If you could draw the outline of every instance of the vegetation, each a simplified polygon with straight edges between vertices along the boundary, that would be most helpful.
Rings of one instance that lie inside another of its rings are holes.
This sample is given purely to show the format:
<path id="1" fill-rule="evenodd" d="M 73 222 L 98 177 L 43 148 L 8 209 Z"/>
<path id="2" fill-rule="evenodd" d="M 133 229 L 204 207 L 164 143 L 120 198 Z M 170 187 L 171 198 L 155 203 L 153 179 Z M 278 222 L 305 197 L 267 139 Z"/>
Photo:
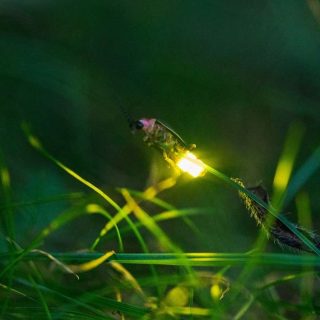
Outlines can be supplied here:
<path id="1" fill-rule="evenodd" d="M 258 319 L 317 319 L 320 313 L 318 269 L 320 265 L 320 244 L 316 214 L 320 208 L 318 193 L 320 160 L 318 99 L 320 83 L 316 70 L 320 67 L 318 56 L 320 45 L 319 2 L 315 0 L 276 3 L 271 1 L 225 4 L 219 1 L 177 3 L 162 1 L 145 2 L 55 1 L 40 2 L 1 1 L 0 74 L 1 83 L 0 156 L 0 309 L 0 319 Z M 170 130 L 169 145 L 157 143 L 158 135 L 148 137 L 149 146 L 143 142 L 143 132 L 131 133 L 125 117 L 130 114 L 135 120 L 154 117 L 175 124 L 174 129 L 189 143 L 199 160 L 191 156 L 187 145 Z M 196 177 L 178 171 L 184 154 L 189 157 L 182 167 L 192 164 L 203 165 L 202 176 Z"/>

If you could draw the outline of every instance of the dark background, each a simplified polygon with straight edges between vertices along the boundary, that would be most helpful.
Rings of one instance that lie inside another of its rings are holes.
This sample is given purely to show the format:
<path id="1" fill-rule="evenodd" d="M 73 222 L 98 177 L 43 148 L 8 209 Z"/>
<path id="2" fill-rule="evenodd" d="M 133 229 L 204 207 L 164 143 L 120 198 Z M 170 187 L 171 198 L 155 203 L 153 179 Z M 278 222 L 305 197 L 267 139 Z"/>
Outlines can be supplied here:
<path id="1" fill-rule="evenodd" d="M 126 108 L 135 118 L 154 117 L 165 121 L 189 142 L 197 144 L 198 155 L 207 163 L 233 177 L 240 177 L 252 185 L 261 182 L 271 191 L 274 174 L 283 146 L 288 129 L 297 120 L 305 126 L 305 133 L 295 168 L 299 167 L 319 144 L 320 112 L 318 104 L 320 95 L 320 30 L 313 1 L 292 0 L 288 1 L 85 1 L 10 1 L 0 1 L 0 144 L 2 156 L 11 174 L 11 193 L 14 202 L 35 200 L 57 195 L 89 191 L 30 147 L 21 129 L 22 121 L 28 122 L 51 154 L 93 183 L 101 187 L 120 204 L 124 203 L 115 188 L 126 187 L 142 190 L 150 182 L 172 174 L 159 154 L 142 143 L 140 136 L 131 134 L 124 116 L 119 106 Z M 235 192 L 211 177 L 195 180 L 183 176 L 176 187 L 163 193 L 161 197 L 179 208 L 194 207 L 210 207 L 207 214 L 192 219 L 202 232 L 202 238 L 190 237 L 190 230 L 179 221 L 164 224 L 164 228 L 185 251 L 214 251 L 233 252 L 250 250 L 258 233 L 255 223 L 244 209 Z M 26 206 L 15 210 L 17 241 L 25 246 L 34 235 L 70 204 L 62 201 L 41 205 Z M 93 239 L 102 225 L 102 219 L 93 217 L 82 219 L 73 227 L 52 240 L 51 248 L 57 250 L 77 250 L 88 246 L 88 239 Z M 317 216 L 319 209 L 319 174 L 311 178 L 305 187 L 310 196 L 315 230 L 319 227 Z M 296 212 L 294 202 L 286 210 Z M 295 222 L 296 217 L 293 213 L 289 218 Z M 271 251 L 279 250 L 271 243 Z"/>

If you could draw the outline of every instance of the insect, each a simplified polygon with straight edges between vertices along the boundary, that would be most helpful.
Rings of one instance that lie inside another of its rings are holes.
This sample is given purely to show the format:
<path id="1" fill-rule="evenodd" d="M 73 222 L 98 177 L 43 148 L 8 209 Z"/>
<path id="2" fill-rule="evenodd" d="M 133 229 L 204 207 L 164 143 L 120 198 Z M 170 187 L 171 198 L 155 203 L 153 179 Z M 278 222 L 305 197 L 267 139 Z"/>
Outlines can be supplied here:
<path id="1" fill-rule="evenodd" d="M 251 215 L 256 221 L 258 225 L 261 225 L 265 232 L 276 242 L 280 245 L 283 246 L 289 247 L 293 249 L 303 251 L 310 252 L 310 249 L 306 247 L 304 243 L 285 225 L 277 218 L 271 226 L 266 226 L 266 222 L 268 215 L 268 211 L 256 203 L 246 195 L 240 191 L 239 193 L 240 197 L 243 201 L 246 207 L 249 211 Z M 295 229 L 299 231 L 305 235 L 310 241 L 312 241 L 317 248 L 320 248 L 320 238 L 317 234 L 302 227 L 295 224 Z M 254 187 L 247 187 L 247 189 L 253 193 L 266 203 L 270 204 L 269 194 L 264 188 L 263 186 L 259 185 Z M 244 186 L 243 182 L 239 179 L 235 179 L 233 180 L 242 186 Z"/>
<path id="2" fill-rule="evenodd" d="M 155 118 L 142 118 L 142 119 L 129 122 L 132 131 L 142 131 L 144 135 L 143 139 L 148 145 L 157 149 L 161 152 L 164 158 L 169 164 L 173 168 L 177 167 L 195 177 L 205 174 L 205 164 L 190 151 L 196 148 L 196 144 L 187 145 L 183 139 L 173 130 Z"/>

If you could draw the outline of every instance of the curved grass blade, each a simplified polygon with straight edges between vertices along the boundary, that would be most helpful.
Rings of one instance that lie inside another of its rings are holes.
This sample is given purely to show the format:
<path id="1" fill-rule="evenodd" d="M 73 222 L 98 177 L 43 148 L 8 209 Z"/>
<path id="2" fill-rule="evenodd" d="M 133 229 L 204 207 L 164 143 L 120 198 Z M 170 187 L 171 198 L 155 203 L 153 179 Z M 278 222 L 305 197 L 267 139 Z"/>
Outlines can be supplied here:
<path id="1" fill-rule="evenodd" d="M 290 126 L 287 134 L 281 156 L 278 162 L 276 170 L 274 177 L 273 186 L 273 193 L 271 198 L 271 202 L 274 207 L 279 211 L 281 211 L 286 191 L 291 175 L 294 165 L 301 143 L 304 131 L 304 128 L 301 123 L 295 123 Z"/>
<path id="2" fill-rule="evenodd" d="M 155 222 L 159 222 L 166 221 L 172 219 L 177 219 L 181 217 L 182 216 L 186 217 L 187 216 L 191 216 L 201 214 L 208 214 L 208 212 L 213 209 L 211 208 L 188 208 L 184 209 L 176 209 L 162 212 L 153 216 L 152 218 L 153 218 Z M 122 234 L 126 233 L 131 230 L 127 227 L 123 227 L 125 228 L 121 228 L 121 230 Z M 139 221 L 135 223 L 136 227 L 139 228 L 143 226 L 142 222 Z"/>
<path id="3" fill-rule="evenodd" d="M 296 250 L 302 250 L 310 253 L 310 249 L 304 245 L 304 243 L 291 232 L 286 226 L 276 219 L 274 222 L 273 216 L 269 216 L 264 208 L 260 207 L 248 197 L 240 192 L 240 196 L 244 203 L 247 209 L 254 218 L 259 226 L 261 225 L 267 236 L 271 236 L 273 240 L 281 246 L 287 247 Z M 320 239 L 318 235 L 298 225 L 294 225 L 295 229 L 299 231 L 305 235 L 313 243 L 318 247 L 320 243 Z M 269 196 L 266 190 L 262 186 L 258 186 L 247 189 L 259 196 L 262 200 L 269 204 Z M 256 242 L 257 244 L 254 248 L 262 249 L 266 243 L 266 237 L 263 237 L 264 234 L 261 234 Z M 239 184 L 243 185 L 242 181 L 235 179 Z"/>
<path id="4" fill-rule="evenodd" d="M 80 207 L 73 208 L 67 211 L 59 216 L 55 219 L 44 229 L 40 233 L 26 248 L 20 251 L 18 255 L 12 255 L 13 259 L 8 264 L 0 273 L 0 278 L 2 277 L 16 265 L 20 261 L 24 258 L 23 257 L 39 246 L 46 237 L 54 231 L 58 229 L 63 225 L 72 220 L 84 212 L 79 209 L 83 206 L 78 206 Z"/>
<path id="5" fill-rule="evenodd" d="M 84 263 L 79 265 L 69 265 L 69 267 L 73 272 L 77 273 L 82 272 L 86 272 L 98 267 L 100 265 L 114 255 L 115 253 L 114 251 L 110 251 L 108 252 L 107 252 L 100 257 L 96 259 Z"/>
<path id="6" fill-rule="evenodd" d="M 116 215 L 108 222 L 100 232 L 99 236 L 97 237 L 91 247 L 92 250 L 94 250 L 102 238 L 106 235 L 108 231 L 112 230 L 115 225 L 116 225 L 124 219 L 127 221 L 129 227 L 133 232 L 138 240 L 143 250 L 145 250 L 147 247 L 144 241 L 142 236 L 131 219 L 128 216 L 131 212 L 130 208 L 126 205 L 121 209 L 120 209 Z"/>
<path id="7" fill-rule="evenodd" d="M 309 248 L 316 254 L 320 257 L 320 251 L 308 238 L 295 228 L 295 225 L 289 221 L 286 217 L 279 213 L 276 209 L 271 206 L 267 204 L 255 194 L 231 179 L 221 172 L 207 165 L 206 166 L 207 171 L 226 183 L 230 186 L 235 189 L 239 192 L 241 192 L 253 200 L 257 204 L 269 212 L 273 217 L 281 222 L 293 233 Z"/>
<path id="8" fill-rule="evenodd" d="M 124 218 L 132 229 L 133 232 L 138 240 L 144 252 L 148 252 L 147 246 L 143 239 L 143 238 L 138 230 L 134 225 L 130 218 L 125 214 L 123 214 L 121 207 L 114 201 L 104 192 L 100 189 L 79 175 L 59 161 L 49 154 L 43 147 L 39 139 L 32 134 L 27 124 L 23 123 L 22 127 L 27 137 L 30 144 L 37 150 L 63 170 L 76 179 L 94 191 L 98 194 L 105 200 L 120 214 L 121 218 Z M 154 275 L 156 276 L 155 268 L 151 267 Z M 117 223 L 113 218 L 112 226 Z M 167 183 L 162 187 L 166 187 Z M 1 272 L 0 275 L 1 278 Z"/>
<path id="9" fill-rule="evenodd" d="M 240 320 L 242 318 L 252 305 L 255 300 L 255 299 L 254 295 L 250 294 L 249 297 L 249 299 L 236 314 L 233 318 L 235 320 Z"/>
<path id="10" fill-rule="evenodd" d="M 52 320 L 51 314 L 47 303 L 42 293 L 37 287 L 35 284 L 34 278 L 31 273 L 32 270 L 34 273 L 40 281 L 42 281 L 42 277 L 40 273 L 35 265 L 32 261 L 29 261 L 28 264 L 30 268 L 28 270 L 27 268 L 27 273 L 29 281 L 31 282 L 40 300 L 40 303 L 44 312 L 46 319 L 51 320 Z M 12 247 L 17 248 L 15 249 L 20 250 L 22 249 L 18 243 L 17 243 L 13 240 L 11 240 Z M 36 251 L 37 253 L 44 254 L 47 256 L 49 255 L 44 252 L 39 250 L 40 251 Z M 57 259 L 55 259 L 51 256 L 53 260 L 57 261 Z M 10 269 L 13 270 L 13 269 L 14 268 Z"/>
<path id="11" fill-rule="evenodd" d="M 122 274 L 123 277 L 141 297 L 145 300 L 146 300 L 146 296 L 138 282 L 136 278 L 123 266 L 119 263 L 115 261 L 110 261 L 112 262 L 109 262 L 112 268 L 121 274 Z"/>
<path id="12" fill-rule="evenodd" d="M 284 201 L 284 206 L 288 205 L 293 199 L 294 197 L 311 176 L 319 169 L 320 165 L 320 145 L 314 152 L 299 169 L 294 175 L 289 184 L 287 189 L 286 194 Z"/>
<path id="13" fill-rule="evenodd" d="M 90 214 L 96 214 L 94 213 L 100 214 L 107 218 L 111 224 L 112 224 L 115 229 L 117 236 L 119 244 L 119 251 L 122 252 L 124 251 L 124 247 L 122 239 L 121 234 L 117 225 L 114 220 L 114 219 L 105 209 L 100 206 L 96 204 L 88 204 L 86 207 L 86 211 Z M 105 233 L 104 229 L 102 229 L 100 233 L 98 238 L 96 239 L 91 247 L 91 250 L 95 250 L 94 249 L 97 245 Z"/>
<path id="14" fill-rule="evenodd" d="M 122 189 L 121 192 L 123 196 L 134 213 L 139 221 L 144 224 L 145 227 L 152 233 L 162 246 L 168 250 L 178 253 L 182 253 L 182 250 L 174 244 L 172 242 L 170 238 L 166 234 L 158 225 L 154 220 L 154 219 L 137 204 L 126 189 Z M 192 269 L 188 263 L 188 259 L 184 259 L 183 255 L 181 255 L 181 258 L 184 262 L 184 266 L 186 270 L 189 277 L 196 282 L 196 278 L 194 273 Z"/>
<path id="15" fill-rule="evenodd" d="M 32 301 L 36 301 L 36 300 L 28 296 L 24 293 L 20 291 L 8 286 L 4 284 L 0 283 L 0 288 L 17 295 L 30 300 Z"/>
<path id="16" fill-rule="evenodd" d="M 119 212 L 121 210 L 120 206 L 113 200 L 104 192 L 100 189 L 91 183 L 87 180 L 83 178 L 71 169 L 63 164 L 59 160 L 55 159 L 52 155 L 48 153 L 42 145 L 38 138 L 32 134 L 27 124 L 23 123 L 22 127 L 27 137 L 30 144 L 37 150 L 50 160 L 55 164 L 74 178 L 91 189 L 98 194 L 105 200 L 115 209 Z"/>
<path id="17" fill-rule="evenodd" d="M 139 221 L 150 231 L 163 246 L 166 249 L 171 251 L 178 252 L 178 248 L 174 245 L 166 234 L 148 214 L 135 202 L 126 189 L 121 189 L 121 192 L 123 196 L 127 202 L 130 208 L 134 213 Z"/>
<path id="18" fill-rule="evenodd" d="M 129 188 L 126 188 L 130 194 L 136 197 L 154 204 L 158 206 L 167 210 L 174 210 L 175 208 L 174 206 L 167 202 L 155 196 L 155 195 L 151 198 L 146 196 L 146 191 L 141 192 L 141 191 L 134 190 Z"/>
<path id="19" fill-rule="evenodd" d="M 145 242 L 141 234 L 138 229 L 133 222 L 128 216 L 129 215 L 131 211 L 127 204 L 105 225 L 105 226 L 101 231 L 98 238 L 95 240 L 91 248 L 94 249 L 99 242 L 102 237 L 106 235 L 108 231 L 112 229 L 115 225 L 123 219 L 127 221 L 129 227 L 133 232 L 139 243 L 143 251 L 143 252 L 148 253 L 149 251 L 148 247 Z M 150 266 L 150 269 L 152 274 L 155 279 L 158 279 L 158 275 L 154 266 Z"/>
<path id="20" fill-rule="evenodd" d="M 170 183 L 170 178 L 159 183 L 148 188 L 143 192 L 141 192 L 134 190 L 125 188 L 130 194 L 131 195 L 136 196 L 142 200 L 147 201 L 167 210 L 176 210 L 176 208 L 167 202 L 155 196 L 165 188 L 160 186 L 163 185 L 167 188 L 168 188 L 174 185 L 171 181 Z M 181 216 L 186 225 L 190 227 L 191 230 L 195 233 L 200 234 L 200 231 L 190 219 L 186 216 L 183 215 Z M 169 183 L 165 182 L 169 179 Z M 138 204 L 141 201 L 137 201 Z M 119 190 L 121 193 L 121 188 Z"/>
<path id="21" fill-rule="evenodd" d="M 79 281 L 79 276 L 71 270 L 68 266 L 64 264 L 49 253 L 42 250 L 36 249 L 35 249 L 30 252 L 36 252 L 41 254 L 45 256 L 50 260 L 52 261 L 63 270 L 68 273 L 73 274 Z"/>

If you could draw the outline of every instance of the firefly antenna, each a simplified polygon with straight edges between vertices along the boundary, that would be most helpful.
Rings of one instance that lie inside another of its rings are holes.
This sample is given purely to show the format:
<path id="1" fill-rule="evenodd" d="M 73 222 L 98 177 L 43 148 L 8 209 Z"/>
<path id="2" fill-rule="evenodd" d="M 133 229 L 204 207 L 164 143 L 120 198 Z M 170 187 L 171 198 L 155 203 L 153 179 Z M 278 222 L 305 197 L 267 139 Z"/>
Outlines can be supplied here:
<path id="1" fill-rule="evenodd" d="M 119 104 L 119 108 L 122 113 L 126 119 L 129 125 L 131 125 L 134 121 L 133 117 L 132 117 L 127 108 L 123 108 L 125 107 L 121 104 Z"/>
<path id="2" fill-rule="evenodd" d="M 122 104 L 123 99 L 115 92 L 113 92 L 112 95 L 114 97 L 120 111 L 123 115 L 127 121 L 130 127 L 134 121 L 135 121 L 130 112 L 128 108 L 124 106 L 123 102 Z"/>

